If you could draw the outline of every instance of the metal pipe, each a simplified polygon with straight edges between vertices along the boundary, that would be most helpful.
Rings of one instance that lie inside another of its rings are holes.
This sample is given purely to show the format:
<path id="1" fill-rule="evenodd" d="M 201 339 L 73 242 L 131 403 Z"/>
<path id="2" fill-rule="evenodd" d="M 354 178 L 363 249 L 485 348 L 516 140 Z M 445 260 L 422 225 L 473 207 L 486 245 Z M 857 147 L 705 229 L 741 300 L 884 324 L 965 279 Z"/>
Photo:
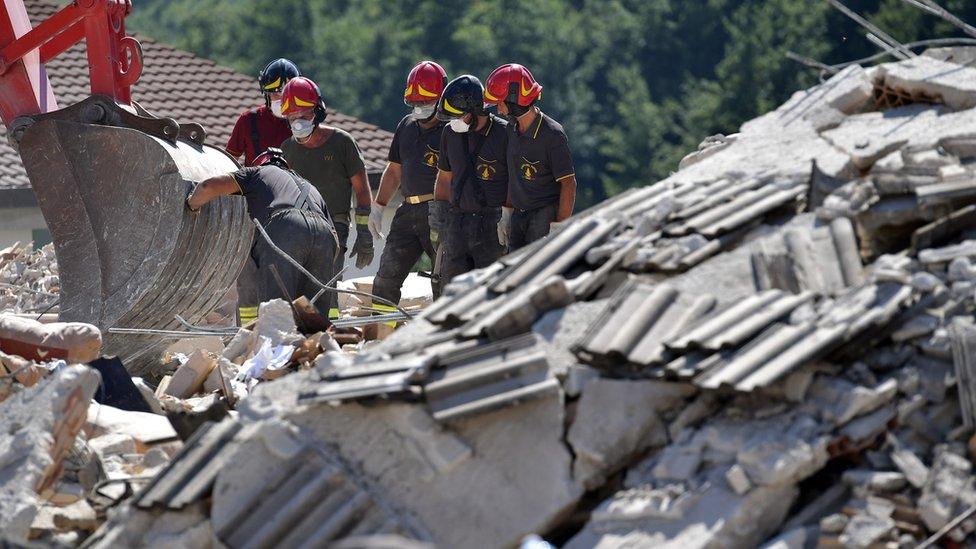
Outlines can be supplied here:
<path id="1" fill-rule="evenodd" d="M 968 24 L 932 0 L 902 0 L 932 15 L 939 17 L 960 29 L 967 34 L 976 38 L 976 28 Z"/>
<path id="2" fill-rule="evenodd" d="M 848 8 L 838 0 L 826 0 L 826 2 L 842 13 L 850 18 L 885 42 L 889 46 L 900 51 L 909 57 L 915 57 L 916 55 L 899 42 L 879 28 Z"/>
<path id="3" fill-rule="evenodd" d="M 958 527 L 966 520 L 976 515 L 976 506 L 975 504 L 959 515 L 930 537 L 918 545 L 916 549 L 927 549 L 933 546 L 954 529 Z"/>
<path id="4" fill-rule="evenodd" d="M 813 68 L 820 70 L 827 70 L 826 68 L 822 69 L 821 64 L 830 69 L 830 72 L 835 73 L 852 65 L 864 64 L 873 62 L 891 54 L 885 51 L 867 57 L 832 65 L 828 65 L 810 58 L 791 52 L 786 53 L 786 57 L 792 60 Z M 934 39 L 927 39 L 904 44 L 905 47 L 912 49 L 929 46 L 948 46 L 961 45 L 972 46 L 976 45 L 976 39 L 968 38 L 938 38 Z"/>
<path id="5" fill-rule="evenodd" d="M 872 33 L 867 33 L 866 38 L 873 44 L 897 58 L 903 60 L 909 59 L 909 57 L 903 53 L 895 49 L 874 34 Z"/>
<path id="6" fill-rule="evenodd" d="M 145 328 L 124 328 L 112 327 L 107 330 L 108 333 L 119 334 L 142 335 L 153 335 L 167 338 L 171 337 L 180 338 L 209 337 L 207 336 L 228 337 L 234 335 L 222 332 L 189 332 L 174 330 L 153 329 Z"/>

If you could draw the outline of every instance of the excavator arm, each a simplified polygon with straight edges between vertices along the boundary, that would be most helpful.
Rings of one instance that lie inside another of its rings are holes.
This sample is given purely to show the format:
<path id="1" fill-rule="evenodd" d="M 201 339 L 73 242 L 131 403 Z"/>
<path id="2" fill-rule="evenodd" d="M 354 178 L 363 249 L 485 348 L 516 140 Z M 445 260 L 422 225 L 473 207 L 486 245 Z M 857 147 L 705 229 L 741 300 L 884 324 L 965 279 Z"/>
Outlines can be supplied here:
<path id="1" fill-rule="evenodd" d="M 130 0 L 75 0 L 33 29 L 22 0 L 3 0 L 5 9 L 0 15 L 0 87 L 4 92 L 0 97 L 0 116 L 8 127 L 16 117 L 46 113 L 58 109 L 43 65 L 83 40 L 86 45 L 92 94 L 107 96 L 126 106 L 131 102 L 130 88 L 138 80 L 142 70 L 142 52 L 138 41 L 126 35 L 124 21 L 132 8 Z"/>
<path id="2" fill-rule="evenodd" d="M 217 148 L 205 144 L 206 132 L 200 125 L 153 115 L 132 100 L 131 91 L 143 70 L 142 49 L 135 39 L 126 35 L 124 21 L 132 8 L 130 0 L 75 0 L 33 28 L 22 0 L 2 0 L 4 9 L 0 14 L 0 113 L 12 145 L 18 150 L 55 244 L 61 285 L 60 320 L 90 322 L 103 330 L 106 353 L 119 355 L 133 374 L 153 376 L 159 373 L 159 352 L 165 341 L 150 335 L 114 334 L 111 328 L 125 328 L 145 332 L 180 329 L 176 315 L 198 324 L 231 290 L 252 242 L 252 228 L 242 198 L 226 197 L 213 201 L 195 215 L 184 208 L 188 181 L 197 181 L 236 169 L 236 161 Z M 75 104 L 59 109 L 44 65 L 79 42 L 85 42 L 92 96 Z"/>

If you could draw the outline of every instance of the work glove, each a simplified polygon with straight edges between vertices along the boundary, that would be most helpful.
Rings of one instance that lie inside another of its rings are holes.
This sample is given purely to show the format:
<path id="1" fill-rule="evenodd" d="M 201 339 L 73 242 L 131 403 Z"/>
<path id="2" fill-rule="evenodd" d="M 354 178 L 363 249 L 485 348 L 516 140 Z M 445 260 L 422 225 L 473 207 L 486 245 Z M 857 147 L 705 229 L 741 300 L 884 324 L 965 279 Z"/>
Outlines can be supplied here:
<path id="1" fill-rule="evenodd" d="M 504 248 L 508 248 L 512 214 L 513 216 L 513 208 L 503 207 L 500 219 L 497 226 L 497 231 L 499 244 Z"/>
<path id="2" fill-rule="evenodd" d="M 382 223 L 385 206 L 381 205 L 374 201 L 371 205 L 369 214 L 368 227 L 374 239 L 383 239 L 386 237 L 382 233 Z"/>
<path id="3" fill-rule="evenodd" d="M 363 207 L 356 207 L 356 222 L 357 236 L 349 257 L 356 259 L 356 267 L 362 269 L 371 263 L 374 255 L 373 242 L 373 236 L 368 226 L 369 210 Z"/>
<path id="4" fill-rule="evenodd" d="M 430 202 L 428 218 L 430 233 L 430 238 L 432 243 L 435 247 L 438 245 L 440 232 L 442 231 L 447 214 L 448 202 L 441 200 L 434 200 Z"/>

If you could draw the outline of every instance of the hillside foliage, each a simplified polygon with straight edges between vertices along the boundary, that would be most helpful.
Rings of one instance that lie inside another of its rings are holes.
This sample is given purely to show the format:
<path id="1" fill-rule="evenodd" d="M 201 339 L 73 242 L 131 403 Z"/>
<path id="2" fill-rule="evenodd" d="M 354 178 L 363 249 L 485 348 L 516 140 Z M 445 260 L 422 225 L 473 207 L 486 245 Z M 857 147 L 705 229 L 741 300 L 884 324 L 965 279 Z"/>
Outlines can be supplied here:
<path id="1" fill-rule="evenodd" d="M 789 50 L 832 64 L 876 54 L 879 50 L 865 39 L 863 30 L 821 0 L 503 0 L 485 1 L 373 0 L 135 0 L 130 29 L 254 75 L 271 58 L 287 56 L 320 85 L 330 106 L 391 130 L 406 111 L 402 98 L 404 77 L 414 63 L 425 58 L 441 62 L 452 77 L 468 72 L 484 79 L 492 68 L 504 62 L 519 62 L 529 67 L 544 86 L 542 108 L 564 124 L 571 141 L 584 206 L 632 186 L 649 184 L 675 170 L 678 161 L 707 135 L 734 132 L 741 123 L 778 105 L 795 90 L 815 84 L 822 75 L 785 57 Z M 962 32 L 901 0 L 845 1 L 900 41 L 963 36 Z M 976 1 L 940 0 L 942 5 L 968 21 L 976 23 Z"/>

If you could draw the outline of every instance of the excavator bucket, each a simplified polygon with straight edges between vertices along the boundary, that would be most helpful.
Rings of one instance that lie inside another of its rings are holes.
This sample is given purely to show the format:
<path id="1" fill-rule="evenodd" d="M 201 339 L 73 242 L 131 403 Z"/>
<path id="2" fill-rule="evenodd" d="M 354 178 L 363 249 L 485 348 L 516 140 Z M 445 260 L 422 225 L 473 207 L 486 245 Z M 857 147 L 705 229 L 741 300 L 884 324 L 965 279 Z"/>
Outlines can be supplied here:
<path id="1" fill-rule="evenodd" d="M 253 229 L 242 197 L 223 197 L 208 204 L 197 214 L 184 207 L 189 183 L 235 170 L 236 162 L 219 149 L 202 144 L 204 132 L 197 124 L 183 125 L 142 112 L 134 114 L 97 95 L 67 109 L 33 117 L 18 124 L 13 133 L 42 212 L 52 233 L 61 279 L 60 319 L 92 323 L 103 330 L 105 354 L 118 355 L 133 375 L 158 376 L 161 351 L 168 342 L 157 335 L 113 334 L 108 330 L 115 327 L 160 330 L 182 329 L 174 317 L 178 314 L 191 323 L 200 323 L 233 286 L 251 246 Z"/>

